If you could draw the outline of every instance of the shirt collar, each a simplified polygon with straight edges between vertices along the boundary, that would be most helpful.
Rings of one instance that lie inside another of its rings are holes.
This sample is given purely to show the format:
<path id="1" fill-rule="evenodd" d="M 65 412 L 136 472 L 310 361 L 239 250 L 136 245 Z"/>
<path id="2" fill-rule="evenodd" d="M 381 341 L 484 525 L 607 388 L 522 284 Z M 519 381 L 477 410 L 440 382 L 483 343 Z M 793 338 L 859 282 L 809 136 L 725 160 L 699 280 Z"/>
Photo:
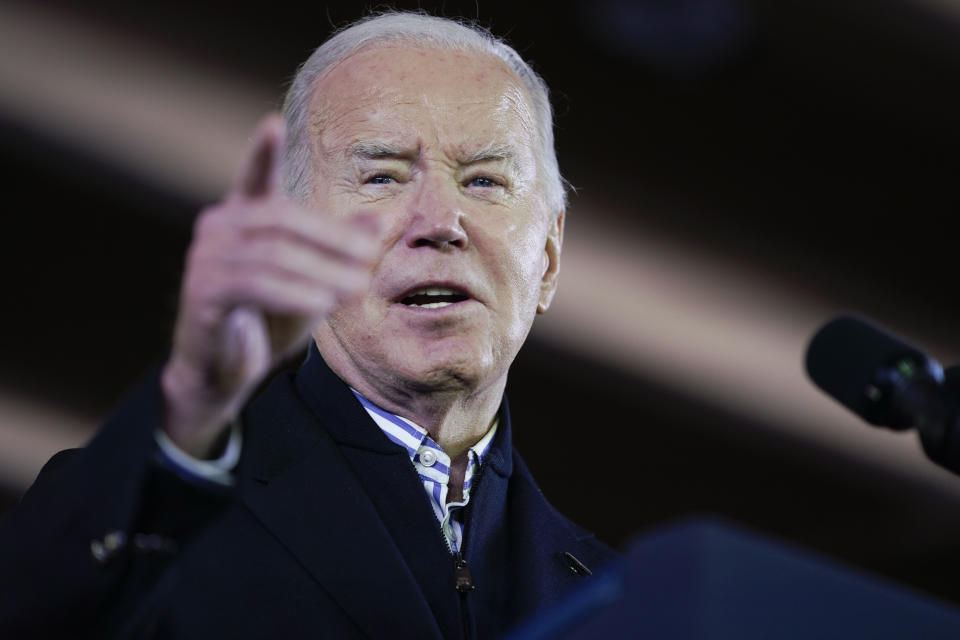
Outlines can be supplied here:
<path id="1" fill-rule="evenodd" d="M 405 449 L 411 462 L 416 462 L 416 457 L 421 448 L 428 447 L 446 455 L 435 441 L 431 438 L 426 430 L 410 420 L 392 413 L 376 405 L 351 386 L 351 391 L 383 433 L 392 441 Z M 468 455 L 472 463 L 479 465 L 490 448 L 494 440 L 499 422 L 499 417 L 495 416 L 486 434 L 475 444 L 468 449 Z"/>

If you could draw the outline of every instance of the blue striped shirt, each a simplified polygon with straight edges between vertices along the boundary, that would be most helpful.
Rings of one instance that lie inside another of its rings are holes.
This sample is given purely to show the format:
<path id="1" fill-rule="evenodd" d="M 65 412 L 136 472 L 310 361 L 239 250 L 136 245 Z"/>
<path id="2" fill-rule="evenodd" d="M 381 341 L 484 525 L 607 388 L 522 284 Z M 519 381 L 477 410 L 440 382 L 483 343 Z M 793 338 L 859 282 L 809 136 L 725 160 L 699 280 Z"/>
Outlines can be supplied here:
<path id="1" fill-rule="evenodd" d="M 460 512 L 469 502 L 471 485 L 494 438 L 498 423 L 496 417 L 485 436 L 468 450 L 468 462 L 465 474 L 461 502 L 447 502 L 450 477 L 450 458 L 429 435 L 426 430 L 407 419 L 389 412 L 372 403 L 358 392 L 351 388 L 354 394 L 373 420 L 388 438 L 405 449 L 418 475 L 451 553 L 455 555 L 460 549 L 463 537 L 463 526 L 460 520 Z"/>

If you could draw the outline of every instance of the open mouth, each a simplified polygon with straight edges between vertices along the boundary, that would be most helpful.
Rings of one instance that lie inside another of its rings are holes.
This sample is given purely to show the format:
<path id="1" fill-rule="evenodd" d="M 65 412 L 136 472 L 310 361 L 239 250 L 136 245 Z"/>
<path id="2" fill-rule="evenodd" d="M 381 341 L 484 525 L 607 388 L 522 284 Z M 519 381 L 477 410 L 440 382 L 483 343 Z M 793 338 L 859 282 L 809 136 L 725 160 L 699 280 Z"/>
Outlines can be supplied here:
<path id="1" fill-rule="evenodd" d="M 411 292 L 400 300 L 401 304 L 412 307 L 431 309 L 444 307 L 468 300 L 469 296 L 450 288 L 438 287 L 425 287 Z"/>

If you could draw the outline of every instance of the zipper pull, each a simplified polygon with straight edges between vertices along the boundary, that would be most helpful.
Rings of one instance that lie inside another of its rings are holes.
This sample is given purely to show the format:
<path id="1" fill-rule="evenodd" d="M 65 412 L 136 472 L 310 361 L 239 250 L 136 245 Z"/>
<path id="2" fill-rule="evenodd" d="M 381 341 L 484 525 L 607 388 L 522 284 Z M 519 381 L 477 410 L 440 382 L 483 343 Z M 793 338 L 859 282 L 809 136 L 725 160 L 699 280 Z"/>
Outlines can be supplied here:
<path id="1" fill-rule="evenodd" d="M 458 592 L 465 594 L 475 589 L 474 581 L 467 562 L 459 550 L 455 555 L 455 587 Z"/>

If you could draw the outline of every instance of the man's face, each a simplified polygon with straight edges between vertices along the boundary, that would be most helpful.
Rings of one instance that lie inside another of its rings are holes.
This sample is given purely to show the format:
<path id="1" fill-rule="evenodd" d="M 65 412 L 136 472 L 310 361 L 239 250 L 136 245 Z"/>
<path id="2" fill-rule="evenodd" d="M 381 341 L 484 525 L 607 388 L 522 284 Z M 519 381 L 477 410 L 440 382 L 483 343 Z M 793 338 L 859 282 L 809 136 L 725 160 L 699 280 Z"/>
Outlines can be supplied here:
<path id="1" fill-rule="evenodd" d="M 314 333 L 322 354 L 339 374 L 356 387 L 379 389 L 478 391 L 505 379 L 507 369 L 525 339 L 536 313 L 549 305 L 556 284 L 563 220 L 545 207 L 543 175 L 536 159 L 536 124 L 526 91 L 504 63 L 491 55 L 394 45 L 361 51 L 329 71 L 318 83 L 312 101 L 312 134 L 316 189 L 310 206 L 337 216 L 373 215 L 378 219 L 383 253 L 374 270 L 371 288 L 363 297 L 344 301 Z"/>

